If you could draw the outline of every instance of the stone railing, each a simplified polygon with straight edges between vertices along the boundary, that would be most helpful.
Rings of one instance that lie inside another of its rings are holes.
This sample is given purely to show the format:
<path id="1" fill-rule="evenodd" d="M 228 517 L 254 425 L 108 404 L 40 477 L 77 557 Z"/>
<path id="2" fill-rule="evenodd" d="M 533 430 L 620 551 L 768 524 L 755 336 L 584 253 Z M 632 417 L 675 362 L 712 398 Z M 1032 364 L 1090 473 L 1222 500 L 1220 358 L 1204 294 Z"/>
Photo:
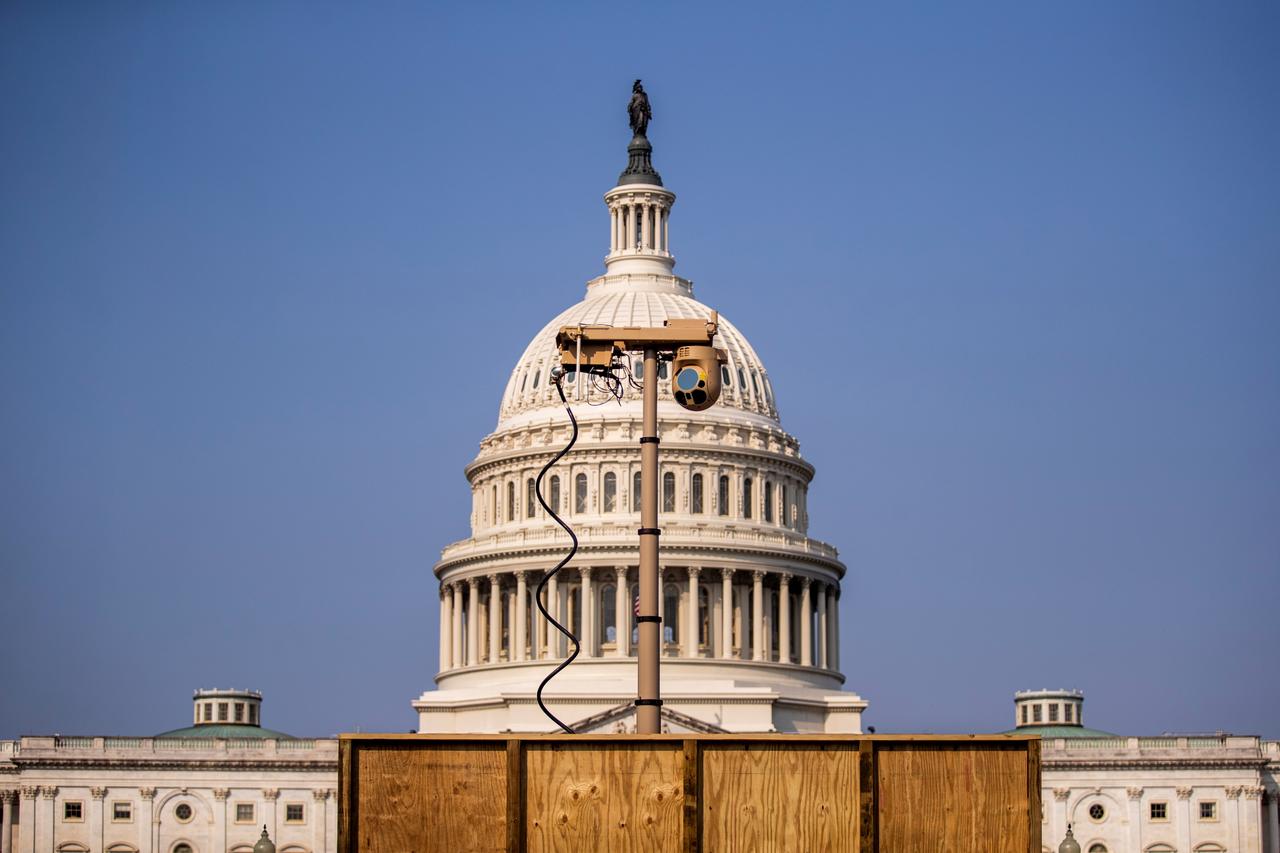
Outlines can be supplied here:
<path id="1" fill-rule="evenodd" d="M 836 547 L 804 535 L 782 530 L 774 531 L 752 527 L 733 527 L 716 524 L 704 527 L 685 524 L 674 524 L 663 527 L 663 545 L 667 547 L 713 543 L 720 545 L 775 548 L 837 560 L 838 554 Z M 479 536 L 450 545 L 442 550 L 442 560 L 453 560 L 498 549 L 568 544 L 568 536 L 559 527 L 538 527 Z M 636 535 L 635 523 L 573 526 L 583 545 L 634 542 Z"/>
<path id="2" fill-rule="evenodd" d="M 1110 738 L 1095 737 L 1077 738 L 1045 738 L 1042 742 L 1046 749 L 1068 752 L 1101 752 L 1156 753 L 1180 750 L 1217 750 L 1244 751 L 1261 754 L 1265 747 L 1257 736 L 1245 736 L 1222 735 L 1217 736 L 1114 737 Z"/>
<path id="3" fill-rule="evenodd" d="M 98 755 L 129 753 L 135 755 L 183 752 L 213 753 L 218 754 L 250 752 L 266 757 L 282 752 L 296 753 L 306 751 L 321 753 L 337 753 L 337 741 L 328 739 L 219 738 L 171 737 L 55 737 L 27 736 L 18 741 L 0 741 L 0 757 L 7 753 L 53 751 L 87 757 Z"/>

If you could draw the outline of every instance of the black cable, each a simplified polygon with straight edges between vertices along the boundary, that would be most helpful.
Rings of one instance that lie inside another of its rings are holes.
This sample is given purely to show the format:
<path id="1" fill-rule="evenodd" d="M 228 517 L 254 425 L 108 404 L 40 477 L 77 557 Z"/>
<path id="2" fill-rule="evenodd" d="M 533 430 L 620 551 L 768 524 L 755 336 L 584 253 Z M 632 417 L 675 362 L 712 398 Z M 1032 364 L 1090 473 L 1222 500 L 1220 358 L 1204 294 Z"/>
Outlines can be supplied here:
<path id="1" fill-rule="evenodd" d="M 543 690 L 552 679 L 576 659 L 580 652 L 580 642 L 576 636 L 552 617 L 543 603 L 543 593 L 547 581 L 571 561 L 578 548 L 578 539 L 571 528 L 547 503 L 542 494 L 541 487 L 544 476 L 553 466 L 569 452 L 576 442 L 579 430 L 576 419 L 567 401 L 562 385 L 563 371 L 559 371 L 553 378 L 556 388 L 569 416 L 572 427 L 572 434 L 568 444 L 543 467 L 535 481 L 535 493 L 544 510 L 567 532 L 573 543 L 567 555 L 553 568 L 544 573 L 535 591 L 535 603 L 545 618 L 573 644 L 572 654 L 543 679 L 537 690 L 536 697 L 537 703 L 544 714 L 558 725 L 565 733 L 574 734 L 574 730 L 549 711 L 542 699 Z"/>

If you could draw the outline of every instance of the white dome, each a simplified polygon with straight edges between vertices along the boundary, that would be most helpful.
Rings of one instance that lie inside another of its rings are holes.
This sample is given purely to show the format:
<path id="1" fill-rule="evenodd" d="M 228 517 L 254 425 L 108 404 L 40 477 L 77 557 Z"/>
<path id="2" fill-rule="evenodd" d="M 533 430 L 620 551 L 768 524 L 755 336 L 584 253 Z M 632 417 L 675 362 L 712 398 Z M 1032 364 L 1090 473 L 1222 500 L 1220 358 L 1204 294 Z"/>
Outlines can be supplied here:
<path id="1" fill-rule="evenodd" d="M 611 282 L 606 276 L 589 284 L 587 298 L 560 313 L 540 330 L 522 354 L 510 376 L 501 402 L 498 431 L 526 419 L 531 411 L 562 406 L 549 379 L 550 370 L 560 361 L 554 339 L 562 326 L 585 324 L 642 327 L 658 327 L 669 319 L 710 318 L 713 310 L 692 298 L 689 282 L 671 276 L 647 286 L 634 282 Z M 712 417 L 717 410 L 728 409 L 750 413 L 778 425 L 776 402 L 767 371 L 747 339 L 721 314 L 715 344 L 728 353 L 720 402 L 706 413 Z M 660 400 L 672 401 L 669 382 L 660 383 Z M 607 402 L 606 395 L 593 390 L 588 402 Z M 639 392 L 627 387 L 626 398 L 638 400 Z"/>

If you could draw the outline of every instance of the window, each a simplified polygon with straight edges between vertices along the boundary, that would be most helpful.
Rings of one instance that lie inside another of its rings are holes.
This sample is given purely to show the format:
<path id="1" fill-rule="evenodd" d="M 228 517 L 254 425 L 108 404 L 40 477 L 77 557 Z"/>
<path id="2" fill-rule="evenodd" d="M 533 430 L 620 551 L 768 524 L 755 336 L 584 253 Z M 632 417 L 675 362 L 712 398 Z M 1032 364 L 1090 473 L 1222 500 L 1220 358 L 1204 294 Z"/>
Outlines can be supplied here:
<path id="1" fill-rule="evenodd" d="M 302 823 L 304 820 L 304 804 L 300 803 L 287 803 L 285 807 L 285 819 L 286 823 Z"/>
<path id="2" fill-rule="evenodd" d="M 1199 819 L 1203 821 L 1212 821 L 1217 820 L 1217 803 L 1214 801 L 1201 801 L 1199 804 Z"/>
<path id="3" fill-rule="evenodd" d="M 691 483 L 691 512 L 695 514 L 703 514 L 703 475 L 699 473 L 693 475 Z"/>
<path id="4" fill-rule="evenodd" d="M 234 703 L 234 721 L 241 724 L 244 720 L 244 703 L 240 702 Z"/>
<path id="5" fill-rule="evenodd" d="M 788 498 L 788 488 L 784 485 L 779 486 L 780 500 L 780 514 L 779 519 L 781 524 L 785 526 L 789 526 L 791 522 L 790 511 L 790 506 Z"/>
<path id="6" fill-rule="evenodd" d="M 1033 722 L 1040 723 L 1043 721 L 1042 711 L 1042 707 L 1039 703 L 1033 706 Z"/>
<path id="7" fill-rule="evenodd" d="M 496 524 L 498 520 L 497 497 L 497 489 L 495 484 L 491 489 L 488 517 L 488 521 L 492 524 Z"/>
<path id="8" fill-rule="evenodd" d="M 1104 820 L 1106 816 L 1106 810 L 1102 804 L 1098 803 L 1095 803 L 1088 807 L 1088 816 L 1095 822 L 1100 822 Z"/>
<path id="9" fill-rule="evenodd" d="M 1049 722 L 1057 722 L 1059 714 L 1059 705 L 1056 703 L 1051 703 L 1048 708 L 1049 716 L 1048 715 Z"/>
<path id="10" fill-rule="evenodd" d="M 533 375 L 532 389 L 537 389 L 539 385 L 540 373 L 540 366 L 537 368 L 535 368 Z"/>
<path id="11" fill-rule="evenodd" d="M 528 375 L 527 371 L 521 376 L 520 391 L 522 393 L 525 391 L 526 385 L 528 379 Z"/>
<path id="12" fill-rule="evenodd" d="M 658 369 L 658 375 L 660 380 L 665 381 L 668 377 L 668 362 L 664 360 L 659 362 Z"/>
<path id="13" fill-rule="evenodd" d="M 526 518 L 533 518 L 535 514 L 536 497 L 535 492 L 535 481 L 533 477 L 526 480 Z"/>
<path id="14" fill-rule="evenodd" d="M 753 371 L 751 375 L 751 383 L 754 397 L 758 399 L 760 395 L 759 387 L 756 373 Z"/>
<path id="15" fill-rule="evenodd" d="M 123 801 L 114 801 L 112 807 L 112 822 L 132 822 L 132 806 L 131 802 Z"/>
<path id="16" fill-rule="evenodd" d="M 631 502 L 632 512 L 639 512 L 641 509 L 641 473 L 637 470 L 633 475 Z"/>
<path id="17" fill-rule="evenodd" d="M 213 711 L 213 703 L 204 703 L 204 722 L 212 722 L 214 718 Z"/>
<path id="18" fill-rule="evenodd" d="M 743 517 L 748 519 L 752 517 L 752 492 L 753 482 L 751 478 L 745 478 L 743 482 Z"/>
<path id="19" fill-rule="evenodd" d="M 668 472 L 663 475 L 662 510 L 665 512 L 674 512 L 675 508 L 675 478 L 673 473 Z"/>
<path id="20" fill-rule="evenodd" d="M 771 523 L 774 519 L 773 494 L 773 483 L 766 481 L 764 485 L 764 520 Z"/>
<path id="21" fill-rule="evenodd" d="M 721 365 L 722 381 L 723 387 L 731 387 L 732 383 L 731 378 L 731 374 L 728 367 L 725 365 Z"/>
<path id="22" fill-rule="evenodd" d="M 717 501 L 717 511 L 720 516 L 727 516 L 729 513 L 729 477 L 723 475 L 719 477 Z"/>
<path id="23" fill-rule="evenodd" d="M 616 618 L 616 586 L 612 584 L 604 584 L 600 590 L 599 611 L 601 613 L 599 641 L 603 643 L 615 643 L 617 639 Z"/>
<path id="24" fill-rule="evenodd" d="M 561 495 L 560 480 L 558 476 L 553 475 L 551 479 L 550 488 L 550 497 L 548 503 L 552 511 L 558 513 L 560 509 L 560 499 Z"/>
<path id="25" fill-rule="evenodd" d="M 1025 725 L 1028 723 L 1028 706 L 1024 704 L 1021 709 L 1021 723 Z"/>
<path id="26" fill-rule="evenodd" d="M 249 704 L 249 722 L 253 725 L 258 725 L 258 706 L 255 704 Z"/>
<path id="27" fill-rule="evenodd" d="M 222 702 L 218 704 L 218 720 L 225 723 L 228 719 L 228 703 Z"/>
<path id="28" fill-rule="evenodd" d="M 174 847 L 172 853 L 193 853 L 192 847 L 188 844 L 184 843 L 180 843 Z"/>
<path id="29" fill-rule="evenodd" d="M 603 512 L 616 512 L 617 508 L 617 475 L 611 472 L 604 475 L 603 492 Z"/>
<path id="30" fill-rule="evenodd" d="M 63 806 L 63 821 L 78 822 L 83 821 L 83 801 L 64 801 Z"/>
<path id="31" fill-rule="evenodd" d="M 515 487 L 514 482 L 507 482 L 507 497 L 506 517 L 508 522 L 514 521 L 516 508 Z"/>
<path id="32" fill-rule="evenodd" d="M 188 803 L 179 803 L 174 810 L 174 815 L 177 820 L 181 822 L 189 822 L 193 816 L 193 809 Z"/>
<path id="33" fill-rule="evenodd" d="M 1073 710 L 1074 706 L 1070 703 L 1066 703 L 1063 707 L 1064 713 L 1064 722 L 1069 723 L 1073 723 Z"/>
<path id="34" fill-rule="evenodd" d="M 575 513 L 587 513 L 588 498 L 587 477 L 585 473 L 578 473 L 575 478 Z"/>
<path id="35" fill-rule="evenodd" d="M 739 386 L 741 387 L 743 395 L 745 396 L 746 390 L 746 383 L 745 374 L 743 370 L 739 367 L 738 374 L 738 378 Z"/>
<path id="36" fill-rule="evenodd" d="M 664 590 L 663 615 L 663 640 L 667 643 L 674 643 L 679 642 L 680 636 L 678 613 L 680 593 L 677 587 L 673 584 L 666 584 Z"/>
<path id="37" fill-rule="evenodd" d="M 1108 853 L 1106 846 L 1100 843 L 1096 843 L 1089 847 L 1088 853 Z"/>
<path id="38" fill-rule="evenodd" d="M 255 806 L 251 803 L 237 803 L 235 807 L 235 822 L 243 824 L 248 823 L 255 823 Z"/>
<path id="39" fill-rule="evenodd" d="M 1167 803 L 1158 801 L 1149 803 L 1149 816 L 1152 821 L 1166 821 L 1168 817 Z"/>

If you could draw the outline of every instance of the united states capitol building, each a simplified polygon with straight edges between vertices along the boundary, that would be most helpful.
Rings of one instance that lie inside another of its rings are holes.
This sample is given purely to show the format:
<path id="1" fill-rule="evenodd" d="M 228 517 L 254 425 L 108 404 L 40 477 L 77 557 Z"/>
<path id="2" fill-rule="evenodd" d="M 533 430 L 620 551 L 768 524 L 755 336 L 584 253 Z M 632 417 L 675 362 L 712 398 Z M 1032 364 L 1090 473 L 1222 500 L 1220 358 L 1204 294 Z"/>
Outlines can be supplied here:
<path id="1" fill-rule="evenodd" d="M 808 489 L 816 471 L 781 422 L 770 374 L 746 337 L 721 314 L 716 344 L 727 351 L 720 403 L 701 413 L 684 410 L 663 386 L 659 400 L 663 729 L 672 732 L 860 732 L 866 703 L 841 671 L 839 600 L 855 583 L 833 546 L 809 536 Z M 533 482 L 549 458 L 569 441 L 570 425 L 549 373 L 558 362 L 554 333 L 564 325 L 659 326 L 667 319 L 708 318 L 712 308 L 695 300 L 692 282 L 674 274 L 672 193 L 653 166 L 648 139 L 635 136 L 621 177 L 606 194 L 604 273 L 587 282 L 585 297 L 549 320 L 531 339 L 501 392 L 497 424 L 465 471 L 471 490 L 471 537 L 447 546 L 434 570 L 439 583 L 439 662 L 434 687 L 411 701 L 422 732 L 549 732 L 555 728 L 534 702 L 538 683 L 567 655 L 565 640 L 538 615 L 532 599 L 537 582 L 565 554 L 570 540 L 538 506 Z M 249 853 L 265 828 L 282 853 L 330 853 L 337 850 L 337 742 L 296 737 L 264 728 L 260 692 L 198 689 L 189 726 L 148 737 L 30 736 L 0 743 L 0 853 Z M 1084 694 L 1068 689 L 1016 693 L 1013 730 L 1042 737 L 1043 849 L 1055 851 L 1069 824 L 1084 853 L 1280 853 L 1280 742 L 1220 733 L 1125 737 L 1084 726 Z M 544 696 L 554 712 L 581 732 L 634 730 L 640 399 L 632 387 L 620 399 L 576 377 L 565 384 L 582 430 L 576 447 L 544 480 L 543 497 L 571 524 L 582 544 L 577 558 L 547 586 L 547 607 L 581 639 L 581 657 L 552 682 Z"/>

